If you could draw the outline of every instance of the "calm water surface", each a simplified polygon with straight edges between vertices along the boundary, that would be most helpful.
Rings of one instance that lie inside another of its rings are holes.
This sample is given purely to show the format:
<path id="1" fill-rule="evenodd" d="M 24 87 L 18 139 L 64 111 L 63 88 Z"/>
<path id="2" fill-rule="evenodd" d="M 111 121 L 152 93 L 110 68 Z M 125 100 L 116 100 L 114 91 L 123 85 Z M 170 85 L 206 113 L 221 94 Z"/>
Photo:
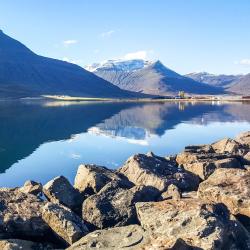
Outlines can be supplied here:
<path id="1" fill-rule="evenodd" d="M 250 130 L 250 103 L 244 103 L 177 103 L 84 103 L 72 105 L 67 105 L 67 103 L 49 102 L 0 102 L 0 186 L 11 187 L 21 185 L 28 179 L 33 179 L 44 183 L 54 177 L 62 174 L 73 181 L 79 163 L 94 163 L 112 168 L 117 168 L 131 155 L 137 153 L 144 153 L 151 151 L 162 156 L 176 153 L 182 151 L 185 145 L 209 143 L 225 137 L 233 137 L 241 131 Z"/>

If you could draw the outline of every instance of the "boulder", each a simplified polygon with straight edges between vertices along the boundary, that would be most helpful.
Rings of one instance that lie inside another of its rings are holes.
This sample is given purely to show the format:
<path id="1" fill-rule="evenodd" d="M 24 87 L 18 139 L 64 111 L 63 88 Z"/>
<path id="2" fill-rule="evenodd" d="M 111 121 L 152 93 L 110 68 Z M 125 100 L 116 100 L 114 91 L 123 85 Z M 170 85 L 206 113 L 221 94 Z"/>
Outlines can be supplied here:
<path id="1" fill-rule="evenodd" d="M 65 205 L 67 207 L 73 210 L 77 210 L 80 209 L 81 205 L 82 205 L 83 199 L 80 194 L 70 183 L 64 176 L 58 176 L 44 185 L 43 190 L 44 193 L 48 200 L 53 203 Z"/>
<path id="2" fill-rule="evenodd" d="M 141 201 L 148 201 L 155 200 L 160 195 L 158 190 L 152 187 L 142 186 L 135 186 L 129 189 L 120 186 L 119 182 L 113 181 L 108 184 L 96 194 L 89 197 L 83 202 L 83 208 L 82 213 L 83 219 L 87 222 L 94 228 L 102 229 L 104 228 L 118 226 L 123 226 L 136 223 L 137 219 L 135 207 L 135 203 Z"/>
<path id="3" fill-rule="evenodd" d="M 224 203 L 228 208 L 232 214 L 236 215 L 240 214 L 250 217 L 250 172 L 246 170 L 238 169 L 225 169 L 221 168 L 216 170 L 208 179 L 200 184 L 198 191 L 198 196 L 204 200 L 219 203 Z"/>
<path id="4" fill-rule="evenodd" d="M 41 209 L 45 203 L 35 196 L 31 194 L 26 194 L 22 192 L 18 189 L 13 189 L 1 188 L 0 191 L 0 236 L 3 238 L 9 237 L 7 238 L 33 239 L 37 239 L 44 238 L 45 235 L 49 234 L 50 230 L 48 226 L 42 218 L 41 213 Z"/>
<path id="5" fill-rule="evenodd" d="M 0 240 L 0 249 L 3 250 L 52 250 L 55 249 L 51 246 L 50 245 L 41 243 L 24 240 L 16 239 L 7 239 L 5 240 Z"/>
<path id="6" fill-rule="evenodd" d="M 235 139 L 236 141 L 248 147 L 250 147 L 250 131 L 248 131 L 246 132 L 240 133 Z"/>
<path id="7" fill-rule="evenodd" d="M 20 191 L 27 194 L 32 194 L 37 196 L 42 195 L 42 190 L 43 188 L 41 183 L 38 183 L 34 181 L 30 180 L 29 180 L 25 182 L 23 187 L 19 188 Z"/>
<path id="8" fill-rule="evenodd" d="M 167 191 L 166 191 L 162 193 L 160 199 L 158 200 L 172 199 L 176 200 L 180 200 L 182 196 L 182 194 L 178 187 L 172 184 L 170 186 L 169 184 Z"/>
<path id="9" fill-rule="evenodd" d="M 220 140 L 212 144 L 211 145 L 215 152 L 218 153 L 228 153 L 234 155 L 242 155 L 243 151 L 244 153 L 244 148 L 241 143 L 240 143 L 235 140 L 229 138 L 225 138 L 225 139 Z"/>
<path id="10" fill-rule="evenodd" d="M 117 174 L 113 173 L 115 172 L 103 166 L 91 165 L 83 165 L 83 164 L 78 167 L 78 170 L 75 178 L 74 187 L 82 193 L 86 193 L 93 194 L 98 192 L 108 183 L 113 180 L 118 180 L 120 179 Z"/>
<path id="11" fill-rule="evenodd" d="M 136 185 L 140 185 L 151 186 L 157 189 L 162 192 L 167 190 L 167 187 L 171 184 L 176 185 L 180 190 L 184 191 L 193 190 L 197 189 L 199 182 L 199 178 L 193 174 L 186 171 L 181 168 L 178 168 L 175 162 L 170 161 L 164 158 L 153 155 L 138 154 L 129 158 L 123 167 L 122 167 L 117 171 L 127 177 L 129 181 L 130 181 Z"/>
<path id="12" fill-rule="evenodd" d="M 185 151 L 177 155 L 176 162 L 180 165 L 186 170 L 189 171 L 198 176 L 203 180 L 207 179 L 217 168 L 243 168 L 243 166 L 239 160 L 238 158 L 232 156 L 231 154 L 227 153 L 219 154 L 221 153 L 206 153 L 198 151 L 186 151 L 186 148 Z"/>
<path id="13" fill-rule="evenodd" d="M 159 202 L 140 202 L 136 204 L 136 208 L 139 220 L 143 228 L 153 236 L 156 241 L 163 241 L 168 242 L 170 238 L 175 240 L 182 239 L 189 246 L 205 249 L 221 249 L 228 243 L 230 236 L 230 225 L 229 214 L 225 206 L 220 204 L 208 204 L 196 199 L 182 199 L 177 201 L 173 200 L 167 200 Z"/>
<path id="14" fill-rule="evenodd" d="M 58 204 L 48 203 L 43 207 L 42 212 L 42 216 L 43 220 L 47 223 L 56 235 L 60 239 L 70 245 L 77 241 L 82 237 L 88 233 L 88 230 L 82 219 L 75 214 L 68 208 Z"/>
<path id="15" fill-rule="evenodd" d="M 150 243 L 146 243 L 142 246 L 141 250 L 195 250 L 193 247 L 188 245 L 185 241 L 181 239 L 171 238 L 167 239 L 163 236 L 164 237 L 159 237 L 155 239 L 152 239 L 148 242 Z M 198 250 L 197 248 L 196 250 Z"/>
<path id="16" fill-rule="evenodd" d="M 113 250 L 124 249 L 133 250 L 137 250 L 142 249 L 142 246 L 148 242 L 148 235 L 140 226 L 136 225 L 131 225 L 129 226 L 119 227 L 95 231 L 87 235 L 71 246 L 66 250 L 87 250 L 92 249 Z"/>

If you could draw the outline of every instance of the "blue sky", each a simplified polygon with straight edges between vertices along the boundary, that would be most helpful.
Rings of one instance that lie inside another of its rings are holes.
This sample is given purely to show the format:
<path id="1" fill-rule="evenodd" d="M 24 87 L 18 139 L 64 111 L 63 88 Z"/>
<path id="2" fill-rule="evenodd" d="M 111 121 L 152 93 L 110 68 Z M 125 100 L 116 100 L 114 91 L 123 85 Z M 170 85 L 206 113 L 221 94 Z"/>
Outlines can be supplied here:
<path id="1" fill-rule="evenodd" d="M 36 53 L 54 58 L 69 60 L 79 64 L 84 65 L 109 59 L 139 57 L 153 60 L 160 59 L 164 64 L 180 73 L 186 73 L 198 71 L 207 71 L 213 73 L 224 73 L 229 74 L 250 73 L 250 0 L 244 0 L 106 0 L 0 0 L 0 28 L 9 35 L 24 43 Z"/>

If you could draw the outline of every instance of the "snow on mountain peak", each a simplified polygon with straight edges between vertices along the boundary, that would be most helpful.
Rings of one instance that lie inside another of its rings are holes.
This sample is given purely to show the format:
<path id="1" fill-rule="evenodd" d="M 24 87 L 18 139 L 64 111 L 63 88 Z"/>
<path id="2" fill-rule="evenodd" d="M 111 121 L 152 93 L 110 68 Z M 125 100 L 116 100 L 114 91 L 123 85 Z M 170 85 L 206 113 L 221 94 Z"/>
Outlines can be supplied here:
<path id="1" fill-rule="evenodd" d="M 152 64 L 154 62 L 150 61 L 146 61 L 141 59 L 133 59 L 129 60 L 109 60 L 99 63 L 95 63 L 91 65 L 86 66 L 85 69 L 91 72 L 99 71 L 97 70 L 99 69 L 113 69 L 121 71 L 127 71 L 129 72 L 138 70 L 146 67 Z"/>

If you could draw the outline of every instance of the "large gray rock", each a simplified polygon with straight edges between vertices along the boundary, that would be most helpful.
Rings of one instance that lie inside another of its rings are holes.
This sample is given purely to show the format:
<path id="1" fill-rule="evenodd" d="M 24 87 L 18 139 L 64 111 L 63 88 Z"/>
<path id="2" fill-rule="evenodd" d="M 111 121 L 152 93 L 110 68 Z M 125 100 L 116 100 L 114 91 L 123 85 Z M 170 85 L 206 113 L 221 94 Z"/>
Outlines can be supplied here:
<path id="1" fill-rule="evenodd" d="M 113 250 L 125 249 L 130 250 L 138 250 L 142 248 L 149 240 L 148 234 L 138 225 L 131 225 L 129 226 L 119 227 L 95 231 L 91 233 L 84 237 L 67 249 L 68 250 L 87 250 L 92 249 Z"/>
<path id="2" fill-rule="evenodd" d="M 127 177 L 129 181 L 130 181 L 136 185 L 140 185 L 151 186 L 161 191 L 165 191 L 170 184 L 174 184 L 183 191 L 193 190 L 197 189 L 199 182 L 199 178 L 191 173 L 190 173 L 180 168 L 179 169 L 175 163 L 164 158 L 156 156 L 152 154 L 145 155 L 143 154 L 138 154 L 129 158 L 123 167 L 122 167 L 117 171 Z"/>
<path id="3" fill-rule="evenodd" d="M 57 204 L 61 204 L 66 206 L 71 209 L 76 210 L 78 210 L 81 206 L 83 199 L 80 194 L 70 183 L 64 176 L 58 176 L 44 185 L 43 190 L 43 191 L 45 195 L 48 199 L 50 201 Z"/>
<path id="4" fill-rule="evenodd" d="M 246 170 L 236 169 L 217 169 L 208 179 L 200 184 L 198 191 L 198 196 L 202 199 L 206 201 L 214 202 L 219 203 L 224 203 L 228 208 L 232 214 L 236 215 L 241 214 L 250 217 L 250 172 Z"/>
<path id="5" fill-rule="evenodd" d="M 19 188 L 20 191 L 25 193 L 28 194 L 32 194 L 38 196 L 38 195 L 42 195 L 42 190 L 43 188 L 41 183 L 38 183 L 34 181 L 30 180 L 29 180 L 25 182 L 23 187 Z"/>
<path id="6" fill-rule="evenodd" d="M 1 188 L 0 191 L 0 237 L 4 238 L 8 237 L 9 238 L 33 239 L 42 238 L 50 232 L 49 228 L 42 218 L 41 213 L 41 209 L 45 203 L 32 194 L 26 194 L 17 189 L 13 189 Z"/>
<path id="7" fill-rule="evenodd" d="M 136 206 L 139 220 L 143 228 L 150 233 L 156 241 L 167 242 L 171 239 L 183 239 L 188 246 L 204 249 L 230 249 L 227 247 L 232 245 L 232 241 L 238 241 L 235 238 L 235 232 L 237 228 L 232 229 L 232 224 L 230 220 L 230 216 L 225 206 L 218 204 L 208 204 L 196 199 L 183 199 L 178 201 L 173 200 L 169 200 L 158 202 L 137 203 Z"/>
<path id="8" fill-rule="evenodd" d="M 136 202 L 143 201 L 148 201 L 155 200 L 159 196 L 159 192 L 155 188 L 143 186 L 136 186 L 129 189 L 122 187 L 119 182 L 113 181 L 108 184 L 96 194 L 89 197 L 83 202 L 83 208 L 82 213 L 83 219 L 95 228 L 101 229 L 109 227 L 129 225 L 137 222 L 136 211 L 134 206 Z"/>
<path id="9" fill-rule="evenodd" d="M 88 230 L 82 219 L 75 214 L 68 208 L 58 204 L 48 203 L 43 207 L 42 212 L 42 217 L 44 221 L 48 224 L 58 237 L 60 239 L 61 239 L 70 245 L 72 244 L 88 233 Z"/>
<path id="10" fill-rule="evenodd" d="M 98 192 L 108 183 L 113 180 L 118 180 L 120 179 L 117 174 L 116 174 L 111 170 L 105 167 L 101 166 L 93 165 L 88 165 L 90 164 L 84 165 L 83 164 L 78 167 L 78 170 L 75 178 L 74 187 L 80 191 L 82 193 L 88 193 L 93 194 Z"/>
<path id="11" fill-rule="evenodd" d="M 16 239 L 7 239 L 5 240 L 0 240 L 0 249 L 3 250 L 52 250 L 55 249 L 51 246 L 50 245 L 41 243 L 24 240 Z"/>

